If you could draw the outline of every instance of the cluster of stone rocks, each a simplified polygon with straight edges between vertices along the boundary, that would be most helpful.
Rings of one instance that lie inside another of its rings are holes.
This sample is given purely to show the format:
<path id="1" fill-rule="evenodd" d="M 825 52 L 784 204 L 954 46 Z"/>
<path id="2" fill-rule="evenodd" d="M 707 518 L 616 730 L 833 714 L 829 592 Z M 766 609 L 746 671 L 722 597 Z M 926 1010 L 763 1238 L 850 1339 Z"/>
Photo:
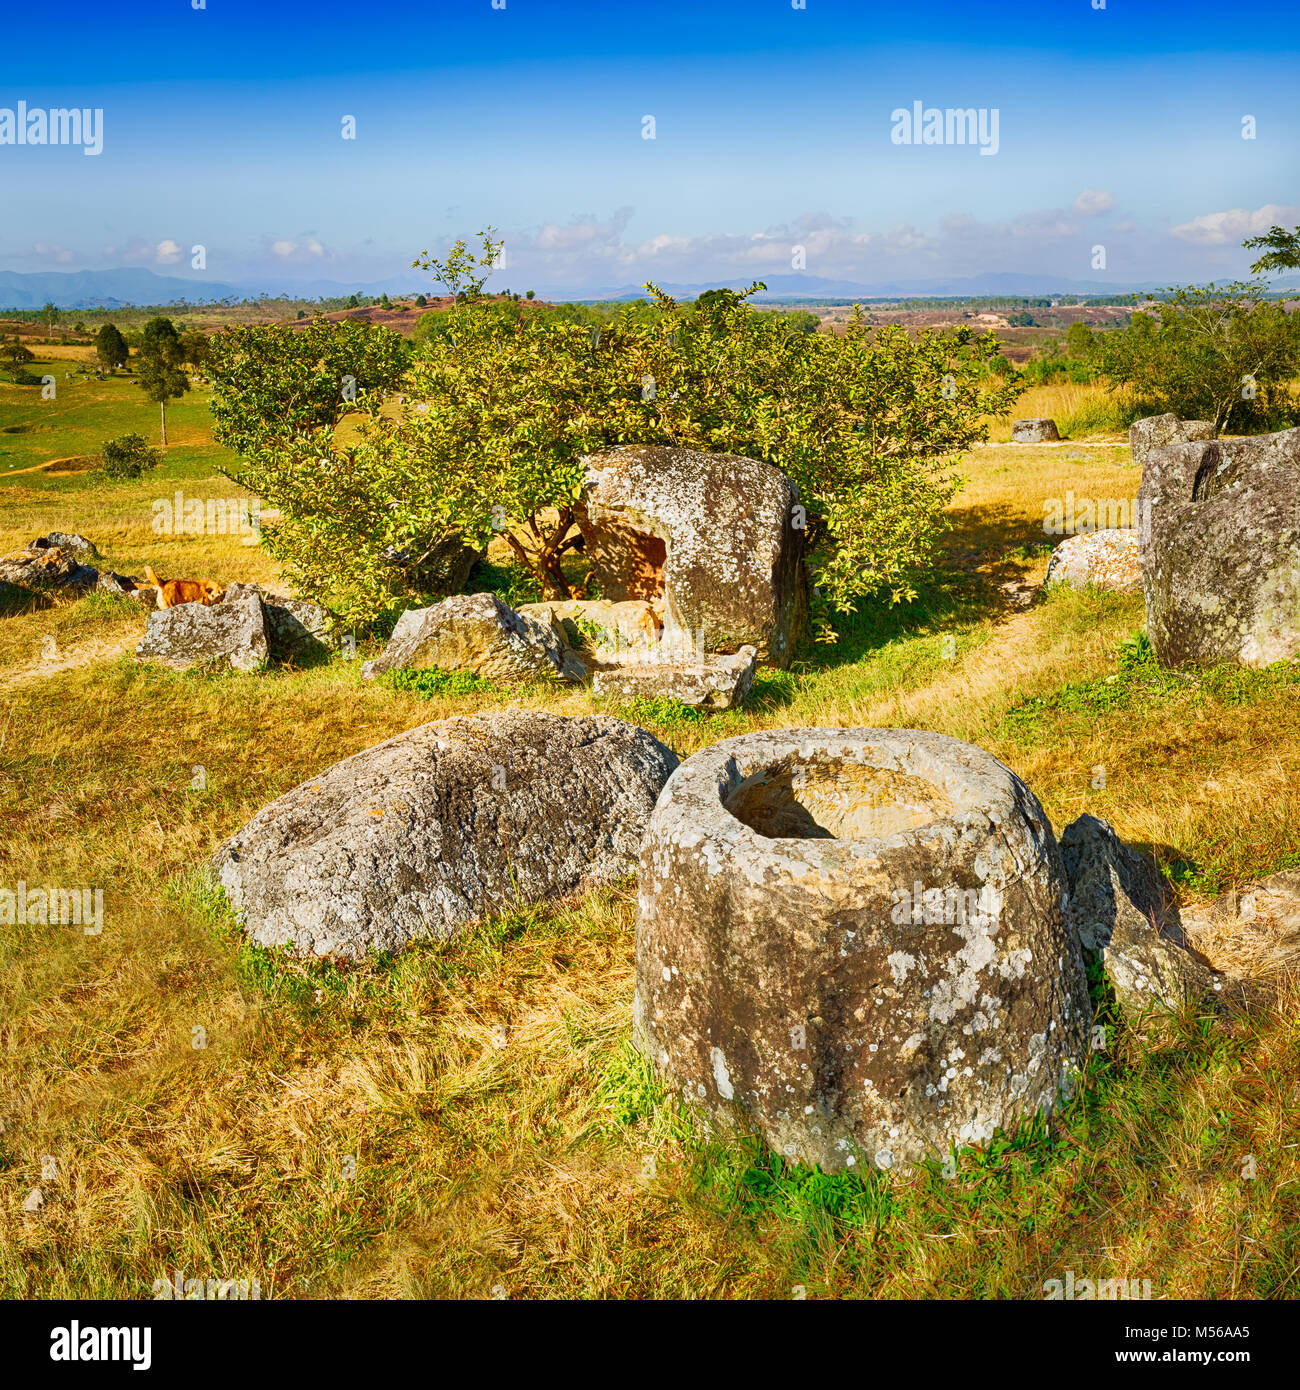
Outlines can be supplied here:
<path id="1" fill-rule="evenodd" d="M 192 602 L 150 612 L 145 636 L 135 650 L 135 660 L 185 671 L 197 667 L 243 671 L 257 670 L 271 660 L 303 664 L 323 657 L 339 648 L 340 639 L 333 616 L 320 605 L 279 595 L 270 595 L 254 585 L 236 583 L 227 587 L 220 602 L 210 605 Z"/>
<path id="2" fill-rule="evenodd" d="M 391 670 L 436 667 L 505 682 L 539 679 L 591 683 L 595 695 L 617 698 L 662 697 L 704 709 L 727 709 L 743 700 L 758 664 L 788 665 L 806 608 L 797 488 L 779 470 L 754 460 L 666 447 L 625 446 L 589 456 L 578 520 L 591 577 L 603 598 L 531 604 L 516 610 L 490 594 L 456 595 L 432 607 L 403 613 L 384 652 L 362 668 L 368 680 Z"/>
<path id="3" fill-rule="evenodd" d="M 21 549 L 0 557 L 0 582 L 33 593 L 59 591 L 76 595 L 94 590 L 125 595 L 144 603 L 154 603 L 156 591 L 151 586 L 141 585 L 131 578 L 98 568 L 89 562 L 101 558 L 95 545 L 83 535 L 55 531 L 37 538 Z"/>
<path id="4" fill-rule="evenodd" d="M 634 1038 L 673 1087 L 721 1120 L 754 1126 L 784 1155 L 831 1168 L 938 1156 L 1055 1106 L 1070 1090 L 1092 1046 L 1088 962 L 1100 962 L 1123 1008 L 1176 1007 L 1188 999 L 1215 1008 L 1240 994 L 1242 981 L 1216 971 L 1191 948 L 1154 863 L 1121 843 L 1106 822 L 1083 815 L 1057 840 L 1036 796 L 987 751 L 929 731 L 877 729 L 774 729 L 725 740 L 684 761 L 647 732 L 615 718 L 510 710 L 427 723 L 336 764 L 271 803 L 217 850 L 213 869 L 252 940 L 305 957 L 360 958 L 455 934 L 484 916 L 638 873 Z"/>

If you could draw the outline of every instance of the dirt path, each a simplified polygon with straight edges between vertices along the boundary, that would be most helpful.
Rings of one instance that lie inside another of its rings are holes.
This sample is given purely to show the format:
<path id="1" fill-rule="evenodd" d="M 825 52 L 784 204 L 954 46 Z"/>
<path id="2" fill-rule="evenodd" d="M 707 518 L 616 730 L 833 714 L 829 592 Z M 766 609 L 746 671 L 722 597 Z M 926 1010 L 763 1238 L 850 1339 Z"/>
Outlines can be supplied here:
<path id="1" fill-rule="evenodd" d="M 134 648 L 140 639 L 137 633 L 131 635 L 100 639 L 68 649 L 58 649 L 56 655 L 50 658 L 41 658 L 0 675 L 0 691 L 10 690 L 62 672 L 86 666 L 102 660 L 110 660 Z"/>

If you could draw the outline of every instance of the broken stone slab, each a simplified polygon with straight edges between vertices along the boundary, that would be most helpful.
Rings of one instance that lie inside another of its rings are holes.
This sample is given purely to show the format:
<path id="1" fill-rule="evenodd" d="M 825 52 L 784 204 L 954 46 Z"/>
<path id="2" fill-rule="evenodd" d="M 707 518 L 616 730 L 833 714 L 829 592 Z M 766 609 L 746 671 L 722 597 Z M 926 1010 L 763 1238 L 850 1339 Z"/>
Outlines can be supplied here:
<path id="1" fill-rule="evenodd" d="M 1091 1010 L 1082 955 L 1063 918 L 1064 870 L 1050 824 L 1033 793 L 1010 770 L 979 748 L 926 730 L 805 728 L 763 731 L 721 741 L 685 761 L 666 785 L 645 834 L 637 907 L 634 1037 L 679 1093 L 720 1120 L 756 1125 L 774 1150 L 829 1170 L 946 1155 L 953 1145 L 982 1144 L 1023 1117 L 1051 1110 L 1085 1060 Z"/>
<path id="2" fill-rule="evenodd" d="M 399 619 L 381 656 L 363 665 L 362 677 L 369 680 L 389 670 L 438 668 L 451 671 L 467 671 L 486 679 L 503 683 L 549 679 L 580 682 L 587 677 L 585 665 L 565 646 L 551 625 L 516 612 L 493 594 L 455 595 L 430 608 L 406 610 Z"/>
<path id="3" fill-rule="evenodd" d="M 1138 530 L 1116 528 L 1077 534 L 1068 537 L 1053 549 L 1044 580 L 1044 588 L 1060 582 L 1079 589 L 1088 585 L 1116 592 L 1135 592 L 1141 589 L 1141 570 Z"/>
<path id="4" fill-rule="evenodd" d="M 1135 422 L 1129 428 L 1129 441 L 1133 462 L 1139 466 L 1144 465 L 1147 455 L 1155 449 L 1191 442 L 1213 440 L 1215 436 L 1213 422 L 1194 420 L 1182 420 L 1172 411 L 1158 416 L 1146 417 Z"/>
<path id="5" fill-rule="evenodd" d="M 1150 522 L 1139 534 L 1148 634 L 1159 661 L 1169 667 L 1202 667 L 1225 661 L 1256 668 L 1300 654 L 1300 428 L 1265 435 L 1168 446 L 1147 453 L 1139 495 L 1141 515 Z"/>
<path id="6" fill-rule="evenodd" d="M 268 640 L 271 656 L 278 660 L 302 661 L 320 657 L 338 649 L 340 644 L 335 616 L 322 606 L 308 601 L 285 596 L 268 594 L 256 585 L 234 583 L 226 587 L 223 603 L 241 599 L 254 595 L 261 599 L 265 609 Z"/>
<path id="7" fill-rule="evenodd" d="M 152 662 L 180 671 L 206 665 L 243 672 L 256 669 L 268 661 L 269 649 L 265 613 L 260 597 L 254 594 L 232 601 L 209 606 L 192 602 L 150 612 L 145 637 L 135 650 L 135 659 L 141 663 Z"/>
<path id="8" fill-rule="evenodd" d="M 439 721 L 410 730 L 328 768 L 268 805 L 215 853 L 214 869 L 252 941 L 268 947 L 286 946 L 297 956 L 360 959 L 371 951 L 396 951 L 421 938 L 449 938 L 476 919 L 536 900 L 565 898 L 591 883 L 609 883 L 634 870 L 651 809 L 679 759 L 652 735 L 626 722 L 603 716 L 567 718 L 540 711 L 508 711 Z"/>
<path id="9" fill-rule="evenodd" d="M 403 584 L 411 592 L 441 596 L 461 593 L 475 564 L 486 554 L 486 548 L 477 548 L 466 544 L 460 532 L 452 531 L 426 546 L 388 547 L 382 554 L 383 560 L 400 572 Z"/>
<path id="10" fill-rule="evenodd" d="M 1226 980 L 1190 949 L 1169 889 L 1152 860 L 1123 844 L 1107 822 L 1086 813 L 1067 826 L 1059 842 L 1070 891 L 1066 919 L 1087 957 L 1100 960 L 1121 1007 L 1134 1012 L 1155 1005 L 1174 1010 L 1189 999 L 1200 1004 L 1221 997 Z"/>
<path id="11" fill-rule="evenodd" d="M 627 661 L 611 664 L 598 664 L 593 668 L 592 691 L 596 697 L 609 697 L 624 703 L 636 698 L 666 698 L 690 707 L 710 711 L 726 710 L 740 705 L 751 686 L 756 666 L 756 651 L 751 645 L 732 655 L 708 654 L 700 661 L 686 662 Z"/>
<path id="12" fill-rule="evenodd" d="M 585 494 L 577 510 L 586 556 L 601 596 L 612 601 L 642 600 L 662 611 L 664 631 L 690 632 L 708 650 L 732 654 L 745 645 L 755 646 L 760 663 L 787 666 L 805 617 L 806 599 L 802 561 L 804 530 L 797 487 L 775 467 L 751 459 L 663 446 L 625 445 L 587 456 Z"/>
<path id="13" fill-rule="evenodd" d="M 1012 426 L 1012 442 L 1027 443 L 1037 443 L 1057 441 L 1060 437 L 1055 421 L 1051 418 L 1041 417 L 1014 420 Z"/>

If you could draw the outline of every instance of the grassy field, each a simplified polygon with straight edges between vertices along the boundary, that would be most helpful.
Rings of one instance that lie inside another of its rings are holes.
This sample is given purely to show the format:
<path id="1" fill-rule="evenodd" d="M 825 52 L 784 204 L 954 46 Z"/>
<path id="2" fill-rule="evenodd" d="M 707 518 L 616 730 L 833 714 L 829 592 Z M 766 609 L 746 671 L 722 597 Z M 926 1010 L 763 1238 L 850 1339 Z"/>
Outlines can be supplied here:
<path id="1" fill-rule="evenodd" d="M 1220 1026 L 1190 1015 L 1117 1020 L 1070 1110 L 961 1158 L 954 1179 L 933 1168 L 835 1178 L 784 1166 L 752 1144 L 712 1137 L 668 1099 L 630 1047 L 633 886 L 492 921 L 458 939 L 357 968 L 303 967 L 243 945 L 202 871 L 211 849 L 271 799 L 338 759 L 429 719 L 513 703 L 577 714 L 594 708 L 588 693 L 537 687 L 432 700 L 359 681 L 359 660 L 246 675 L 206 676 L 137 668 L 126 655 L 145 619 L 128 601 L 96 597 L 50 607 L 10 605 L 0 623 L 0 885 L 103 886 L 105 930 L 5 926 L 0 945 L 0 1295 L 149 1298 L 156 1278 L 258 1278 L 263 1297 L 795 1297 L 1040 1297 L 1050 1277 L 1150 1278 L 1154 1297 L 1295 1296 L 1300 1289 L 1300 1012 L 1294 982 L 1278 982 L 1254 1014 Z M 1124 449 L 983 447 L 966 460 L 945 569 L 912 608 L 865 614 L 786 673 L 764 673 L 746 710 L 705 718 L 648 707 L 624 711 L 685 755 L 726 735 L 760 727 L 888 725 L 931 728 L 985 745 L 1035 789 L 1058 831 L 1085 809 L 1108 818 L 1127 841 L 1152 848 L 1185 901 L 1300 861 L 1300 690 L 1294 667 L 1173 682 L 1115 658 L 1144 621 L 1140 598 L 1072 592 L 1016 608 L 1007 593 L 1043 578 L 1045 498 L 1133 496 L 1139 481 Z M 0 553 L 52 527 L 87 533 L 120 571 L 267 581 L 276 577 L 266 554 L 231 537 L 155 536 L 150 502 L 173 492 L 229 497 L 197 394 L 173 409 L 167 463 L 142 483 L 107 487 L 82 474 L 8 470 L 80 453 L 127 429 L 155 437 L 156 410 L 126 381 L 62 388 L 57 403 L 33 403 L 31 387 L 0 390 Z M 22 1210 L 33 1187 L 45 1198 L 38 1213 Z"/>

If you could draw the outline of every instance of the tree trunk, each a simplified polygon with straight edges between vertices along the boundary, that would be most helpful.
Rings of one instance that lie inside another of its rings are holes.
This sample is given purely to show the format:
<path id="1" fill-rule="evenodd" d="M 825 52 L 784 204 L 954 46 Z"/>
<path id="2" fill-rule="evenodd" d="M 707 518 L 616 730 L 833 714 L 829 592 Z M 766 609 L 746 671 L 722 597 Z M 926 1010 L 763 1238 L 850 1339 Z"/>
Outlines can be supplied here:
<path id="1" fill-rule="evenodd" d="M 165 399 L 160 402 L 161 420 L 161 446 L 165 449 L 167 445 Z"/>

